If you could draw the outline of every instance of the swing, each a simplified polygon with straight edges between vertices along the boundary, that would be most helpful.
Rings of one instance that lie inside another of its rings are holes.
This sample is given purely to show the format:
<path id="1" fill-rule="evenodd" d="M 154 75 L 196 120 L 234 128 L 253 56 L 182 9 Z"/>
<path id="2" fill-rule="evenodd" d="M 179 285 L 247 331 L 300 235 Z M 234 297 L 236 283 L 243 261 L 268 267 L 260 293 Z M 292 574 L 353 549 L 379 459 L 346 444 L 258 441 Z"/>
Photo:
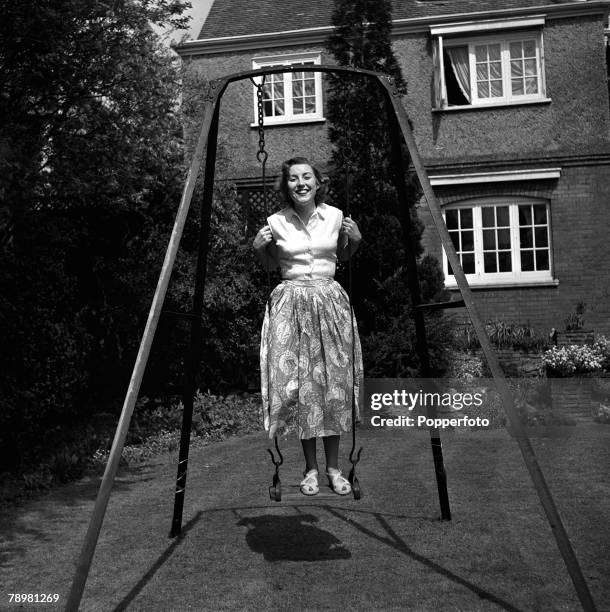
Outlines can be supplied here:
<path id="1" fill-rule="evenodd" d="M 355 455 L 356 437 L 355 358 L 355 351 L 354 340 L 355 336 L 354 315 L 351 304 L 352 288 L 352 265 L 350 256 L 348 260 L 348 294 L 351 317 L 352 353 L 352 385 L 351 410 L 352 424 L 351 428 L 352 440 L 352 446 L 349 456 L 349 460 L 352 465 L 348 477 L 354 500 L 360 500 L 362 495 L 360 486 L 356 473 L 356 466 L 360 459 L 362 446 Z M 259 148 L 256 157 L 261 166 L 261 175 L 263 191 L 263 208 L 265 221 L 269 216 L 267 189 L 266 164 L 268 157 L 266 149 L 263 100 L 266 75 L 264 75 L 258 83 L 250 76 L 250 81 L 256 89 L 257 101 L 258 144 Z M 279 445 L 277 433 L 274 437 L 274 445 L 277 457 L 271 447 L 267 449 L 275 469 L 269 489 L 270 500 L 278 502 L 282 501 L 282 488 L 279 470 L 284 460 Z M 346 216 L 350 217 L 350 195 L 349 190 L 350 178 L 349 171 L 346 180 Z M 267 293 L 268 298 L 271 292 L 270 268 L 266 267 Z M 290 499 L 297 497 L 302 499 L 302 494 L 289 494 Z M 318 499 L 327 497 L 318 493 L 314 498 Z M 265 307 L 270 308 L 270 303 L 269 298 Z M 267 384 L 267 393 L 270 393 L 270 384 Z M 272 404 L 268 396 L 268 405 Z M 268 382 L 271 377 L 267 376 Z M 288 496 L 284 496 L 285 501 Z"/>
<path id="2" fill-rule="evenodd" d="M 210 82 L 204 105 L 203 121 L 155 293 L 136 359 L 109 457 L 77 564 L 65 610 L 78 611 L 130 423 L 164 301 L 204 154 L 206 158 L 201 217 L 200 244 L 192 311 L 181 315 L 191 322 L 192 332 L 185 387 L 183 419 L 171 537 L 178 536 L 181 532 L 194 394 L 202 339 L 201 319 L 214 180 L 220 99 L 230 83 L 271 74 L 302 71 L 302 66 L 284 66 L 252 70 L 223 77 Z M 309 71 L 357 75 L 375 80 L 384 95 L 392 145 L 392 156 L 396 170 L 394 178 L 400 202 L 406 202 L 405 168 L 401 153 L 402 139 L 406 143 L 431 216 L 462 296 L 462 301 L 428 304 L 422 304 L 418 283 L 415 254 L 408 238 L 411 220 L 407 206 L 401 207 L 400 220 L 404 234 L 409 290 L 413 299 L 417 346 L 424 378 L 429 374 L 424 311 L 465 305 L 507 414 L 510 431 L 516 441 L 579 599 L 584 610 L 595 610 L 593 599 L 552 496 L 514 403 L 513 397 L 479 315 L 458 255 L 444 221 L 441 209 L 419 154 L 409 119 L 396 86 L 388 76 L 372 71 L 341 66 L 311 65 Z M 430 426 L 430 436 L 442 518 L 447 521 L 451 519 L 439 431 Z M 275 461 L 277 478 L 272 486 L 279 485 L 281 458 Z"/>

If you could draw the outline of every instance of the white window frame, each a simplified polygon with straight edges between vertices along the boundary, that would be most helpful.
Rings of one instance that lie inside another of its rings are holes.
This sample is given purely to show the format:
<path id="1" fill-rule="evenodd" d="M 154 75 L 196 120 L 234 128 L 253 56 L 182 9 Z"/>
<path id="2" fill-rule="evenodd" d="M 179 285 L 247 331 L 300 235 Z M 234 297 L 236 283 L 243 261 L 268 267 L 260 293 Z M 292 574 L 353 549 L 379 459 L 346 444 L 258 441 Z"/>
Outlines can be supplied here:
<path id="1" fill-rule="evenodd" d="M 446 212 L 450 210 L 471 208 L 473 212 L 473 220 L 475 273 L 466 274 L 466 279 L 471 286 L 508 286 L 558 284 L 553 276 L 553 255 L 551 210 L 549 201 L 545 199 L 521 197 L 485 197 L 465 200 L 453 203 L 443 208 L 443 217 L 446 222 Z M 549 269 L 540 271 L 521 271 L 521 264 L 519 212 L 519 205 L 545 204 L 547 213 L 547 236 L 549 263 Z M 509 206 L 510 244 L 512 271 L 508 272 L 485 273 L 484 268 L 482 209 L 486 206 Z M 449 274 L 448 261 L 443 247 L 443 269 L 445 276 L 445 287 L 450 288 L 457 288 L 457 283 L 454 276 Z"/>
<path id="2" fill-rule="evenodd" d="M 293 99 L 288 93 L 292 94 L 292 81 L 293 73 L 286 71 L 283 75 L 285 102 L 284 115 L 278 116 L 264 116 L 264 125 L 278 125 L 299 123 L 318 122 L 325 120 L 323 113 L 322 78 L 322 73 L 314 71 L 315 97 L 315 112 L 294 114 L 292 105 Z M 321 54 L 312 53 L 300 53 L 287 55 L 259 57 L 252 60 L 252 68 L 256 69 L 280 66 L 292 66 L 306 62 L 321 65 Z M 254 120 L 251 124 L 253 128 L 258 125 L 258 110 L 257 89 L 253 86 L 253 104 Z M 261 77 L 257 77 L 254 82 L 258 83 L 261 81 Z M 302 72 L 307 72 L 305 66 Z"/>
<path id="3" fill-rule="evenodd" d="M 549 102 L 546 92 L 543 31 L 544 17 L 519 20 L 482 22 L 475 24 L 456 24 L 432 28 L 435 97 L 434 110 L 456 110 L 533 103 Z M 503 97 L 479 98 L 476 86 L 476 73 L 473 47 L 477 44 L 497 44 L 501 45 L 502 65 Z M 538 92 L 534 94 L 512 94 L 510 67 L 509 44 L 513 41 L 535 40 L 536 51 L 537 83 Z M 445 66 L 444 52 L 447 47 L 468 46 L 471 103 L 461 105 L 449 105 L 446 86 L 446 72 L 452 68 Z"/>

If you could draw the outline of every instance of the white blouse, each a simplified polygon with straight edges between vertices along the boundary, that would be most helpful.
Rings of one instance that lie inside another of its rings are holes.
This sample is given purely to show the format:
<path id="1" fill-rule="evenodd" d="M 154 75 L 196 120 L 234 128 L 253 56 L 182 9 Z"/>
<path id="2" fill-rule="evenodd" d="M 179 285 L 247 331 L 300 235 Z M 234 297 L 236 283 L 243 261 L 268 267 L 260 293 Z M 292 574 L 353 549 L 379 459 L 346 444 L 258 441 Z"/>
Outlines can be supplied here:
<path id="1" fill-rule="evenodd" d="M 282 279 L 291 280 L 334 278 L 336 267 L 338 246 L 342 249 L 347 243 L 347 236 L 339 237 L 343 218 L 342 210 L 320 202 L 305 225 L 293 207 L 289 206 L 270 216 L 267 220 L 273 236 L 274 244 L 270 251 L 280 268 Z"/>

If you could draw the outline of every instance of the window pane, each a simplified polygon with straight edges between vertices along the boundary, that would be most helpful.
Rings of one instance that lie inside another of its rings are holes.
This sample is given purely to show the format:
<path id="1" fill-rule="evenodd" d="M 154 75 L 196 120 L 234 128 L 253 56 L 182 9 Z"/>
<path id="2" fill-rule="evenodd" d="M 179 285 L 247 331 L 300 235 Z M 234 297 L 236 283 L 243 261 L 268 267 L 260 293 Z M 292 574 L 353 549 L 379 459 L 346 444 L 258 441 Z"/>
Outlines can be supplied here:
<path id="1" fill-rule="evenodd" d="M 462 266 L 465 274 L 474 274 L 475 272 L 474 254 L 464 254 L 462 257 Z"/>
<path id="2" fill-rule="evenodd" d="M 294 98 L 293 99 L 293 112 L 295 115 L 299 114 L 303 114 L 304 108 L 304 99 L 301 97 L 296 97 Z"/>
<path id="3" fill-rule="evenodd" d="M 495 227 L 495 207 L 482 207 L 482 221 L 483 227 Z"/>
<path id="4" fill-rule="evenodd" d="M 548 246 L 548 233 L 546 227 L 536 227 L 535 230 L 535 245 L 537 248 L 544 247 Z"/>
<path id="5" fill-rule="evenodd" d="M 518 80 L 513 79 L 511 82 L 511 87 L 512 94 L 517 95 L 524 95 L 525 91 L 524 87 L 524 83 L 522 79 L 518 79 Z"/>
<path id="6" fill-rule="evenodd" d="M 536 225 L 540 224 L 547 225 L 547 220 L 546 205 L 542 204 L 542 205 L 538 204 L 533 206 L 534 212 L 534 222 Z"/>
<path id="7" fill-rule="evenodd" d="M 460 212 L 461 228 L 473 228 L 473 216 L 471 207 L 466 209 L 461 209 Z"/>
<path id="8" fill-rule="evenodd" d="M 303 96 L 303 83 L 300 81 L 293 81 L 293 96 L 295 97 L 299 97 Z"/>
<path id="9" fill-rule="evenodd" d="M 510 55 L 511 59 L 517 58 L 521 58 L 522 56 L 522 43 L 519 41 L 514 41 L 516 42 L 511 42 L 509 47 Z"/>
<path id="10" fill-rule="evenodd" d="M 484 253 L 484 273 L 493 273 L 497 272 L 496 252 L 491 253 Z"/>
<path id="11" fill-rule="evenodd" d="M 519 221 L 520 225 L 530 225 L 532 222 L 531 205 L 520 205 L 519 208 Z"/>
<path id="12" fill-rule="evenodd" d="M 529 250 L 525 251 L 521 249 L 521 267 L 522 271 L 534 271 L 534 262 L 533 251 Z"/>
<path id="13" fill-rule="evenodd" d="M 487 82 L 477 83 L 479 97 L 483 98 L 487 98 L 491 97 L 490 94 L 490 90 L 489 85 Z"/>
<path id="14" fill-rule="evenodd" d="M 499 266 L 499 272 L 512 272 L 512 260 L 510 252 L 502 252 L 498 254 Z"/>
<path id="15" fill-rule="evenodd" d="M 502 97 L 503 93 L 503 86 L 501 81 L 491 81 L 490 86 L 491 84 L 491 97 Z"/>
<path id="16" fill-rule="evenodd" d="M 316 107 L 315 102 L 315 98 L 307 97 L 305 101 L 305 112 L 308 113 L 315 113 L 315 109 Z"/>
<path id="17" fill-rule="evenodd" d="M 487 46 L 483 45 L 478 45 L 476 46 L 475 47 L 475 55 L 476 61 L 477 63 L 482 62 L 486 62 L 488 58 L 487 51 Z"/>
<path id="18" fill-rule="evenodd" d="M 522 77 L 523 75 L 523 65 L 521 61 L 519 60 L 514 60 L 510 62 L 511 68 L 511 76 L 514 77 Z"/>
<path id="19" fill-rule="evenodd" d="M 458 210 L 446 210 L 446 224 L 449 229 L 458 229 Z"/>
<path id="20" fill-rule="evenodd" d="M 474 233 L 471 231 L 463 231 L 462 234 L 462 251 L 474 251 Z"/>
<path id="21" fill-rule="evenodd" d="M 489 70 L 491 78 L 496 80 L 501 79 L 502 75 L 502 71 L 500 62 L 492 62 L 494 63 L 490 63 L 490 70 Z"/>
<path id="22" fill-rule="evenodd" d="M 510 249 L 510 229 L 498 229 L 498 249 Z"/>
<path id="23" fill-rule="evenodd" d="M 312 79 L 304 81 L 305 89 L 305 94 L 309 96 L 314 96 L 315 94 L 315 80 Z"/>
<path id="24" fill-rule="evenodd" d="M 549 259 L 548 250 L 536 250 L 536 270 L 549 270 Z"/>
<path id="25" fill-rule="evenodd" d="M 528 94 L 537 94 L 538 92 L 538 83 L 536 78 L 529 78 L 525 79 L 525 93 Z"/>
<path id="26" fill-rule="evenodd" d="M 477 76 L 477 80 L 480 81 L 486 82 L 489 78 L 489 68 L 487 63 L 483 63 L 485 64 L 477 64 L 477 70 L 476 74 Z"/>
<path id="27" fill-rule="evenodd" d="M 536 55 L 536 44 L 535 40 L 528 40 L 523 42 L 523 53 L 525 57 L 535 57 Z"/>
<path id="28" fill-rule="evenodd" d="M 531 228 L 520 228 L 520 244 L 521 248 L 527 248 L 533 246 L 533 239 L 532 232 Z"/>
<path id="29" fill-rule="evenodd" d="M 274 113 L 276 116 L 280 115 L 284 115 L 285 111 L 284 106 L 284 101 L 282 100 L 277 100 L 274 106 Z"/>
<path id="30" fill-rule="evenodd" d="M 450 232 L 450 235 L 455 249 L 458 251 L 460 250 L 460 247 L 459 232 L 455 231 L 457 232 Z"/>
<path id="31" fill-rule="evenodd" d="M 488 45 L 489 55 L 489 59 L 492 61 L 496 61 L 500 60 L 501 54 L 501 48 L 500 44 L 490 44 L 492 45 Z"/>
<path id="32" fill-rule="evenodd" d="M 496 208 L 497 219 L 497 223 L 498 227 L 507 227 L 510 225 L 509 220 L 509 210 L 508 206 L 502 206 Z"/>
<path id="33" fill-rule="evenodd" d="M 528 59 L 524 61 L 524 67 L 523 72 L 525 76 L 531 77 L 537 75 L 537 68 L 535 59 Z"/>
<path id="34" fill-rule="evenodd" d="M 483 246 L 484 250 L 495 250 L 496 246 L 495 230 L 483 230 Z"/>

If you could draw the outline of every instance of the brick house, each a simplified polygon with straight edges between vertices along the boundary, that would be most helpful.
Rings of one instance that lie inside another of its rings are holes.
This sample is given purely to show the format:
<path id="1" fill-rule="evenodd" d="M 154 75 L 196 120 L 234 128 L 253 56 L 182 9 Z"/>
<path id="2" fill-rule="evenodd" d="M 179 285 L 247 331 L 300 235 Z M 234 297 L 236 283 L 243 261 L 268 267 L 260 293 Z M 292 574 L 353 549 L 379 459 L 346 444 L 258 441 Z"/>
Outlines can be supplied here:
<path id="1" fill-rule="evenodd" d="M 543 0 L 473 1 L 406 0 L 393 2 L 393 47 L 409 89 L 403 103 L 413 123 L 416 139 L 483 318 L 526 323 L 541 331 L 560 328 L 579 302 L 586 302 L 585 324 L 600 333 L 610 334 L 610 222 L 610 124 L 605 30 L 610 0 L 573 1 Z M 302 7 L 297 2 L 219 0 L 214 3 L 198 38 L 176 48 L 184 63 L 207 79 L 264 66 L 284 64 L 334 63 L 325 48 L 333 2 L 312 0 Z M 282 160 L 302 151 L 324 168 L 331 157 L 324 116 L 324 80 L 320 73 L 277 74 L 267 86 L 265 105 L 269 164 L 276 173 Z M 228 162 L 222 168 L 225 177 L 236 181 L 244 206 L 256 204 L 260 189 L 254 88 L 248 81 L 232 84 L 223 98 L 219 139 Z M 423 201 L 418 212 L 428 228 L 424 235 L 425 248 L 443 262 L 447 288 L 456 287 Z"/>

